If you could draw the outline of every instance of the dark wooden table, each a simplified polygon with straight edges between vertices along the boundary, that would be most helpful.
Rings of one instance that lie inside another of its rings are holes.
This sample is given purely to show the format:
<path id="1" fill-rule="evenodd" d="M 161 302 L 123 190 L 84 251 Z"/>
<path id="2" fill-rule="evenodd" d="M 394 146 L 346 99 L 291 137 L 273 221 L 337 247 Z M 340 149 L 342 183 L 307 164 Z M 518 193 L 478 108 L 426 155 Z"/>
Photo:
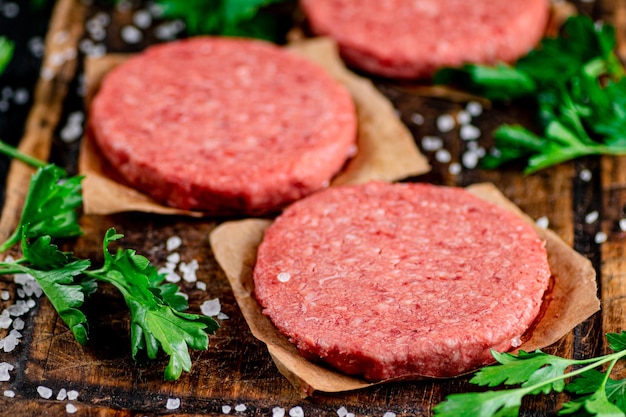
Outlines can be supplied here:
<path id="1" fill-rule="evenodd" d="M 129 213 L 110 216 L 82 216 L 85 236 L 67 243 L 65 249 L 98 262 L 101 258 L 101 240 L 106 228 L 113 227 L 125 235 L 123 245 L 134 248 L 157 265 L 164 265 L 169 253 L 164 244 L 169 236 L 179 235 L 184 243 L 178 250 L 183 261 L 199 261 L 198 279 L 207 285 L 201 290 L 193 283 L 181 282 L 181 289 L 188 294 L 191 310 L 197 312 L 202 301 L 218 298 L 226 318 L 206 351 L 192 353 L 193 369 L 175 382 L 163 382 L 162 373 L 167 360 L 135 363 L 130 356 L 127 313 L 123 300 L 109 287 L 91 299 L 86 312 L 91 323 L 89 343 L 82 348 L 45 299 L 36 299 L 37 305 L 22 317 L 26 324 L 20 344 L 11 353 L 0 352 L 0 362 L 12 363 L 11 381 L 0 382 L 0 416 L 64 415 L 71 403 L 81 416 L 102 415 L 131 416 L 178 414 L 183 415 L 272 415 L 275 406 L 296 414 L 300 407 L 305 416 L 338 415 L 344 409 L 356 415 L 381 416 L 390 411 L 396 415 L 432 415 L 432 407 L 451 393 L 475 390 L 466 377 L 438 381 L 406 382 L 381 385 L 353 392 L 334 394 L 317 393 L 304 399 L 277 370 L 263 344 L 252 336 L 234 300 L 229 284 L 211 252 L 207 236 L 219 222 L 213 220 Z M 619 224 L 626 216 L 626 157 L 594 157 L 563 164 L 529 176 L 521 175 L 517 166 L 491 171 L 465 167 L 462 159 L 469 143 L 460 139 L 458 126 L 445 134 L 436 127 L 440 114 L 454 115 L 465 108 L 467 100 L 435 96 L 426 89 L 376 79 L 376 85 L 391 100 L 421 147 L 423 136 L 440 136 L 451 160 L 424 149 L 433 169 L 429 174 L 410 180 L 462 186 L 484 181 L 492 182 L 533 219 L 547 218 L 550 226 L 565 242 L 590 259 L 596 270 L 602 310 L 545 351 L 563 356 L 581 358 L 606 352 L 604 333 L 626 330 L 626 233 Z M 61 141 L 61 131 L 74 111 L 81 110 L 81 100 L 76 96 L 84 55 L 78 47 L 77 59 L 68 59 L 53 67 L 44 59 L 44 67 L 52 69 L 39 81 L 21 142 L 22 150 L 75 170 L 78 143 Z M 110 52 L 137 51 L 158 40 L 152 31 L 144 30 L 141 41 L 131 46 L 120 41 L 120 29 L 132 21 L 133 11 L 143 6 L 137 1 L 131 11 L 114 11 L 87 6 L 81 0 L 59 0 L 54 10 L 46 43 L 46 59 L 69 46 L 76 46 L 89 37 L 84 24 L 102 12 L 110 18 L 104 42 Z M 5 208 L 0 225 L 1 239 L 15 226 L 31 170 L 14 163 L 7 179 Z M 532 123 L 528 109 L 493 106 L 471 120 L 483 132 L 477 143 L 486 148 L 491 145 L 491 131 L 502 122 Z M 594 1 L 577 4 L 581 11 L 617 25 L 621 56 L 625 58 L 626 1 Z M 564 394 L 532 397 L 524 401 L 522 416 L 553 416 L 568 396 Z M 0 290 L 9 291 L 10 300 L 0 300 L 0 311 L 19 300 L 18 287 L 10 277 L 0 277 Z M 61 389 L 78 391 L 77 399 L 55 399 Z M 37 392 L 41 385 L 53 390 L 51 399 L 43 399 Z M 167 408 L 168 399 L 180 399 L 180 406 L 171 410 Z M 16 394 L 13 398 L 1 395 L 6 389 Z M 8 331 L 0 329 L 0 338 Z"/>

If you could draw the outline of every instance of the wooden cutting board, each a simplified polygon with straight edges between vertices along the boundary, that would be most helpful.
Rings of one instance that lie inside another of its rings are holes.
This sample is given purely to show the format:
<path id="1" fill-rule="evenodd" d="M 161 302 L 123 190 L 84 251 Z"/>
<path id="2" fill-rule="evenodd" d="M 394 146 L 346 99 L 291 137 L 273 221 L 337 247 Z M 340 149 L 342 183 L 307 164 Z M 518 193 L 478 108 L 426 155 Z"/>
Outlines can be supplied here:
<path id="1" fill-rule="evenodd" d="M 128 322 L 125 304 L 113 289 L 106 287 L 89 301 L 87 313 L 91 325 L 88 345 L 81 347 L 47 301 L 39 298 L 37 306 L 22 318 L 27 322 L 20 345 L 11 353 L 0 353 L 0 361 L 15 365 L 9 382 L 0 382 L 0 391 L 13 390 L 15 398 L 0 396 L 0 416 L 64 415 L 69 402 L 77 408 L 76 415 L 222 415 L 225 411 L 237 415 L 272 415 L 274 407 L 282 407 L 287 412 L 300 406 L 305 416 L 335 415 L 341 407 L 356 415 L 431 415 L 431 408 L 451 393 L 475 390 L 466 377 L 436 381 L 394 383 L 341 394 L 318 393 L 304 399 L 277 370 L 264 345 L 252 336 L 236 304 L 228 283 L 211 252 L 208 236 L 217 221 L 132 213 L 109 216 L 84 216 L 81 221 L 86 234 L 63 247 L 98 263 L 101 259 L 101 240 L 107 228 L 114 227 L 126 236 L 121 244 L 147 256 L 153 263 L 163 266 L 169 253 L 164 244 L 171 235 L 181 236 L 183 244 L 177 251 L 184 262 L 199 261 L 198 279 L 206 284 L 206 290 L 197 288 L 195 283 L 182 282 L 181 289 L 188 294 L 191 310 L 197 312 L 203 301 L 218 298 L 227 317 L 206 351 L 192 353 L 193 369 L 175 382 L 164 382 L 162 376 L 166 359 L 136 363 L 130 357 Z M 431 172 L 414 180 L 462 186 L 485 181 L 492 182 L 533 219 L 548 218 L 550 226 L 565 242 L 590 259 L 596 270 L 603 309 L 546 351 L 563 356 L 580 358 L 603 353 L 607 348 L 602 334 L 626 329 L 626 235 L 618 225 L 626 215 L 626 157 L 585 158 L 524 177 L 514 167 L 489 172 L 477 169 L 451 170 L 451 163 L 461 163 L 466 143 L 459 138 L 458 128 L 442 134 L 435 125 L 440 114 L 454 115 L 465 108 L 468 98 L 448 95 L 441 97 L 431 88 L 377 81 L 377 86 L 392 101 L 419 144 L 425 135 L 440 136 L 452 160 L 445 161 L 434 152 L 424 151 L 433 168 Z M 63 114 L 68 88 L 81 67 L 77 60 L 69 60 L 53 68 L 38 84 L 34 104 L 20 148 L 45 160 L 54 144 L 59 154 L 57 127 Z M 97 13 L 95 6 L 87 7 L 79 0 L 61 0 L 57 2 L 47 41 L 47 57 L 71 44 L 76 46 L 83 35 L 84 21 Z M 7 198 L 0 226 L 0 239 L 4 239 L 17 222 L 31 170 L 14 163 L 7 182 Z M 531 122 L 526 108 L 490 107 L 471 121 L 483 132 L 479 143 L 487 148 L 491 143 L 490 132 L 502 122 Z M 624 38 L 626 27 L 626 1 L 620 1 L 581 2 L 578 9 L 616 24 L 620 41 Z M 531 397 L 524 403 L 522 415 L 543 416 L 554 415 L 567 394 Z M 15 301 L 16 284 L 0 277 L 0 290 L 9 290 L 12 300 L 0 301 L 2 310 Z M 130 20 L 130 13 L 112 13 L 111 33 Z M 60 389 L 79 391 L 77 400 L 55 400 Z M 36 390 L 40 385 L 53 389 L 52 399 L 43 399 Z M 64 46 L 55 41 L 55 34 L 62 31 L 69 35 Z M 181 399 L 179 408 L 167 410 L 168 399 Z M 590 221 L 589 213 L 598 212 L 597 220 Z"/>

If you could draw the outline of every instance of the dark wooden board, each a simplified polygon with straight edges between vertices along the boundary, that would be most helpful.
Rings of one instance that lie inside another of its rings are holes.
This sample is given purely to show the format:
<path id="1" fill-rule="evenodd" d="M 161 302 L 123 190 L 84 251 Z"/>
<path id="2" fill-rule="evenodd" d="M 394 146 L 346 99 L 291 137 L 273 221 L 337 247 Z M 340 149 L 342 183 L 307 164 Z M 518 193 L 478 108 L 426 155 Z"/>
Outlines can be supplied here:
<path id="1" fill-rule="evenodd" d="M 133 213 L 113 216 L 83 216 L 84 237 L 66 243 L 65 249 L 92 259 L 95 265 L 101 260 L 101 240 L 107 228 L 114 227 L 125 236 L 121 244 L 147 256 L 154 264 L 163 265 L 168 254 L 164 244 L 169 236 L 178 235 L 184 240 L 179 251 L 183 261 L 199 261 L 198 279 L 208 285 L 206 291 L 197 289 L 193 283 L 180 284 L 190 298 L 191 311 L 197 311 L 204 300 L 218 298 L 228 319 L 221 321 L 222 328 L 210 340 L 209 350 L 192 354 L 193 370 L 175 382 L 164 382 L 162 376 L 166 359 L 135 363 L 130 356 L 127 311 L 123 301 L 111 287 L 91 299 L 86 312 L 91 323 L 89 344 L 80 346 L 46 300 L 39 298 L 37 306 L 23 318 L 27 323 L 21 343 L 12 353 L 0 353 L 0 361 L 16 365 L 10 382 L 0 382 L 0 391 L 14 390 L 16 398 L 0 397 L 0 416 L 63 415 L 68 400 L 59 401 L 54 399 L 61 388 L 78 390 L 79 398 L 70 402 L 78 408 L 76 415 L 108 415 L 131 416 L 175 414 L 184 415 L 223 415 L 223 406 L 231 406 L 230 415 L 272 415 L 273 407 L 302 407 L 305 416 L 336 415 L 341 406 L 356 415 L 383 416 L 387 411 L 402 415 L 432 415 L 432 407 L 451 393 L 475 390 L 466 377 L 446 380 L 396 383 L 340 394 L 317 393 L 304 399 L 277 370 L 263 344 L 252 336 L 236 304 L 227 281 L 211 253 L 207 235 L 218 223 L 214 221 Z M 568 357 L 586 357 L 605 352 L 604 332 L 626 329 L 626 234 L 618 225 L 626 215 L 626 157 L 585 158 L 524 177 L 515 166 L 497 170 L 464 169 L 458 176 L 449 173 L 449 163 L 438 162 L 433 152 L 425 152 L 434 168 L 430 173 L 411 180 L 463 186 L 489 180 L 532 218 L 548 217 L 551 227 L 562 239 L 591 260 L 596 269 L 603 309 L 546 351 Z M 45 158 L 52 143 L 52 159 L 72 168 L 76 149 L 59 145 L 57 126 L 70 105 L 66 94 L 78 67 L 69 61 L 51 80 L 40 80 L 36 102 L 28 122 L 22 148 Z M 435 97 L 414 86 L 376 80 L 378 88 L 392 100 L 419 143 L 424 134 L 441 136 L 454 162 L 460 162 L 467 143 L 459 139 L 458 129 L 443 134 L 436 129 L 436 118 L 443 113 L 454 114 L 465 107 L 466 101 Z M 13 226 L 22 203 L 30 171 L 14 164 L 7 185 L 7 199 L 0 229 L 3 238 Z M 530 124 L 529 109 L 499 106 L 487 109 L 472 122 L 482 130 L 481 146 L 490 146 L 490 132 L 502 122 L 520 121 Z M 63 28 L 77 28 L 98 11 L 77 0 L 59 0 L 50 33 Z M 616 23 L 620 39 L 624 38 L 626 6 L 624 1 L 598 1 L 579 5 L 586 12 Z M 524 401 L 522 416 L 553 416 L 568 397 L 564 394 L 532 397 Z M 123 48 L 114 35 L 131 17 L 118 11 L 112 15 L 110 48 Z M 10 279 L 0 278 L 0 290 L 7 289 L 12 295 L 11 300 L 0 303 L 2 309 L 15 300 L 16 287 Z M 36 393 L 40 384 L 54 390 L 53 399 L 44 400 Z M 175 410 L 166 410 L 167 398 L 181 398 L 181 406 Z M 598 210 L 599 220 L 587 224 L 585 215 Z M 417 112 L 424 117 L 423 125 L 415 124 L 411 118 Z M 607 234 L 604 244 L 594 241 L 599 231 Z M 591 180 L 581 179 L 580 172 L 591 172 Z M 136 50 L 155 40 L 147 36 Z M 235 412 L 237 404 L 245 404 L 245 411 Z"/>

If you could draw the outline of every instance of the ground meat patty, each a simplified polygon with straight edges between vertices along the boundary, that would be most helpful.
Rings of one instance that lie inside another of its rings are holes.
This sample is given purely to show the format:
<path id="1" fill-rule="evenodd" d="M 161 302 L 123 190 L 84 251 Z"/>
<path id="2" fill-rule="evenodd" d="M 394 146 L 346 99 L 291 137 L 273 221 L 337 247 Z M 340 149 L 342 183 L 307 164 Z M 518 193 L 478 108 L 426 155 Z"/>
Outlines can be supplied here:
<path id="1" fill-rule="evenodd" d="M 545 29 L 549 13 L 549 5 L 547 0 L 512 1 L 508 0 L 418 0 L 414 1 L 398 0 L 365 0 L 361 1 L 345 0 L 301 0 L 302 7 L 307 17 L 311 29 L 315 34 L 331 36 L 337 40 L 344 57 L 351 65 L 371 73 L 394 78 L 423 78 L 432 76 L 435 70 L 443 66 L 459 66 L 468 62 L 490 64 L 500 61 L 510 62 L 526 53 L 539 41 Z"/>
<path id="2" fill-rule="evenodd" d="M 166 204 L 185 209 L 201 210 L 211 214 L 257 214 L 271 211 L 325 186 L 355 149 L 356 125 L 355 110 L 349 93 L 320 67 L 267 42 L 239 39 L 200 37 L 153 47 L 116 68 L 107 75 L 91 106 L 90 125 L 96 142 L 102 152 L 128 183 Z"/>
<path id="3" fill-rule="evenodd" d="M 348 374 L 359 375 L 372 381 L 417 374 L 435 377 L 454 376 L 486 364 L 492 359 L 489 349 L 504 351 L 520 344 L 520 339 L 537 315 L 550 275 L 544 244 L 531 226 L 512 213 L 476 197 L 462 189 L 420 184 L 393 184 L 374 182 L 355 186 L 332 187 L 301 200 L 288 207 L 265 232 L 254 270 L 255 295 L 267 316 L 306 358 L 323 361 Z"/>

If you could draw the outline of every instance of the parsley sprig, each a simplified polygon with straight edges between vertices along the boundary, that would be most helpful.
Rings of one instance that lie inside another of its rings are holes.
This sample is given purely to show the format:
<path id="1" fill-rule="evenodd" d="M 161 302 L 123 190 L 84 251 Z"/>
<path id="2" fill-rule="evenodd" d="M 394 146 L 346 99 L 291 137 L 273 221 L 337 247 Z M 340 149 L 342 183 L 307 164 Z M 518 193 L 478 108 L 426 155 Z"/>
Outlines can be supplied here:
<path id="1" fill-rule="evenodd" d="M 617 362 L 626 356 L 626 331 L 619 333 L 610 333 L 606 335 L 612 353 L 595 358 L 580 360 L 562 358 L 544 353 L 539 350 L 532 352 L 520 351 L 517 355 L 492 351 L 493 356 L 499 364 L 481 368 L 469 382 L 482 386 L 519 385 L 519 387 L 497 391 L 489 391 L 477 393 L 452 394 L 434 408 L 436 417 L 507 417 L 518 416 L 523 396 L 536 394 L 567 391 L 581 396 L 564 404 L 558 414 L 563 415 L 573 414 L 581 416 L 624 417 L 626 412 L 626 379 L 616 380 L 610 378 L 610 374 Z M 606 364 L 606 372 L 601 372 L 596 369 Z"/>
<path id="2" fill-rule="evenodd" d="M 435 75 L 435 83 L 457 85 L 495 101 L 524 100 L 527 105 L 530 100 L 537 109 L 539 133 L 518 125 L 502 125 L 494 131 L 495 148 L 482 161 L 483 167 L 491 169 L 516 160 L 526 161 L 525 173 L 529 174 L 556 164 L 584 156 L 601 154 L 618 155 L 626 154 L 626 81 L 624 69 L 614 51 L 616 43 L 615 30 L 611 25 L 595 23 L 587 16 L 580 15 L 569 18 L 565 23 L 559 36 L 555 38 L 544 38 L 539 47 L 521 59 L 513 66 L 502 64 L 493 67 L 469 64 L 461 68 L 444 68 Z"/>
<path id="3" fill-rule="evenodd" d="M 68 177 L 64 170 L 52 164 L 45 165 L 24 155 L 0 141 L 0 151 L 17 157 L 26 162 L 32 162 L 40 167 L 32 177 L 19 224 L 14 232 L 0 248 L 0 252 L 7 250 L 16 244 L 21 243 L 22 259 L 0 262 L 0 274 L 27 273 L 34 277 L 62 319 L 73 333 L 78 343 L 85 344 L 88 340 L 88 325 L 86 315 L 80 310 L 89 296 L 97 290 L 99 281 L 109 283 L 120 291 L 130 311 L 132 357 L 136 359 L 139 352 L 144 350 L 150 359 L 155 359 L 161 350 L 170 357 L 164 376 L 166 380 L 177 380 L 183 371 L 190 371 L 191 365 L 189 349 L 205 350 L 208 346 L 208 333 L 214 333 L 218 328 L 217 322 L 210 317 L 183 312 L 188 308 L 188 303 L 175 284 L 164 283 L 164 276 L 144 257 L 129 249 L 119 249 L 113 254 L 107 249 L 114 242 L 123 237 L 110 228 L 103 238 L 104 265 L 97 269 L 90 269 L 91 261 L 87 259 L 78 259 L 71 253 L 61 251 L 54 241 L 60 238 L 76 237 L 81 234 L 78 211 L 82 204 L 81 176 Z"/>

